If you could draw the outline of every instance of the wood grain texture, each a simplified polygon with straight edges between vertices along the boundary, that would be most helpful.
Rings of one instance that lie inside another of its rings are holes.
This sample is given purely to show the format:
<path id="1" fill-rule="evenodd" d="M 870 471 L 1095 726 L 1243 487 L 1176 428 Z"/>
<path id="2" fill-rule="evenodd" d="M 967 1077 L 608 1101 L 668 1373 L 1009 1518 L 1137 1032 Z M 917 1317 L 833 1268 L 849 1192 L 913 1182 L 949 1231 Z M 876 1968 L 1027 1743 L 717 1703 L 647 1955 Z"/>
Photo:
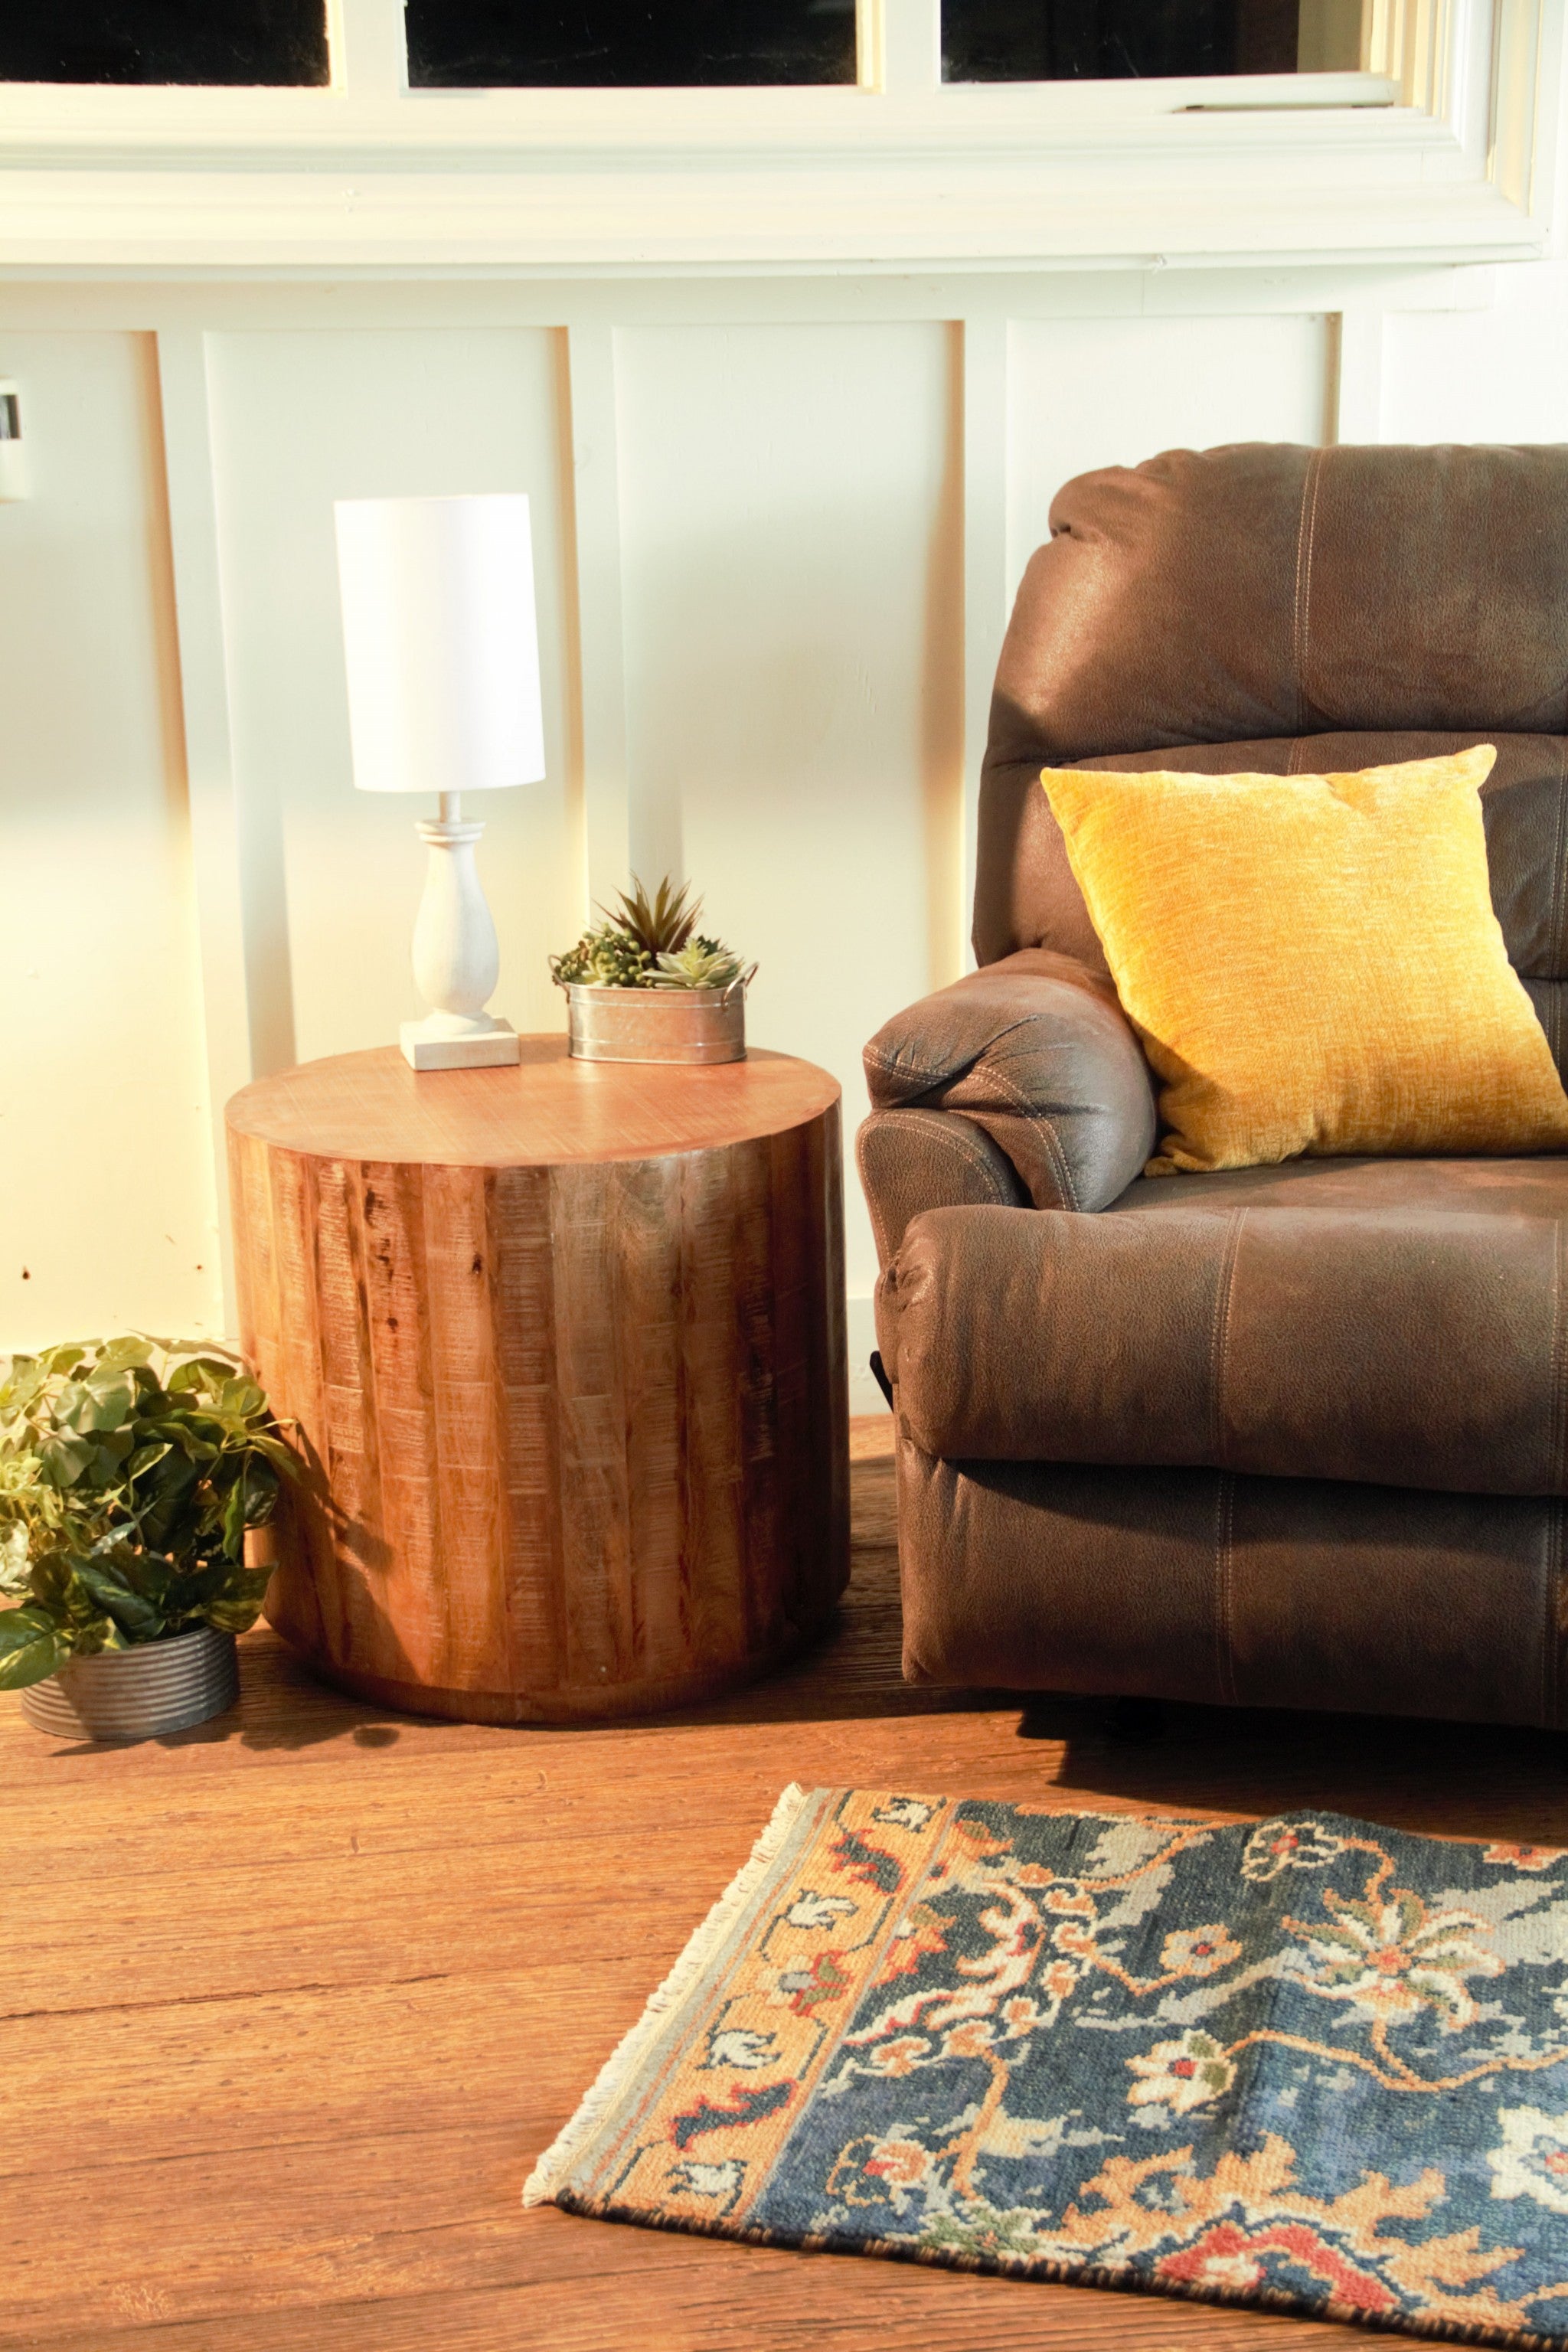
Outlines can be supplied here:
<path id="1" fill-rule="evenodd" d="M 331 1693 L 264 1627 L 242 1642 L 243 1699 L 227 1718 L 130 1750 L 64 1746 L 28 1729 L 15 1698 L 0 1699 L 0 1849 L 7 1963 L 0 1977 L 0 2197 L 8 2226 L 0 2345 L 28 2352 L 1367 2352 L 1363 2332 L 1252 2313 L 701 2241 L 520 2208 L 521 2182 L 731 1874 L 789 1780 L 971 1793 L 1049 1808 L 1253 1813 L 1323 1804 L 1417 1830 L 1568 1843 L 1568 1778 L 1561 1739 L 1532 1731 L 1171 1707 L 1161 1738 L 1119 1745 L 1096 1704 L 912 1688 L 900 1681 L 889 1423 L 856 1429 L 853 1578 L 826 1642 L 773 1678 L 670 1723 L 506 1727 L 392 1717 Z"/>
<path id="2" fill-rule="evenodd" d="M 828 1075 L 779 1055 L 696 1071 L 572 1063 L 559 1039 L 525 1039 L 519 1068 L 415 1074 L 391 1048 L 321 1062 L 246 1087 L 229 1108 L 229 1143 L 242 1339 L 278 1412 L 296 1423 L 311 1479 L 280 1514 L 268 1618 L 321 1671 L 362 1697 L 488 1722 L 611 1717 L 691 1703 L 763 1673 L 822 1628 L 847 1576 L 847 1395 L 838 1089 Z"/>
<path id="3" fill-rule="evenodd" d="M 650 1157 L 717 1148 L 773 1135 L 815 1118 L 838 1100 L 839 1089 L 828 1072 L 793 1057 L 753 1047 L 742 1062 L 710 1067 L 594 1064 L 569 1058 L 563 1035 L 521 1037 L 520 1065 L 506 1069 L 415 1073 L 393 1046 L 320 1059 L 253 1082 L 233 1097 L 225 1114 L 229 1130 L 316 1158 L 496 1167 Z"/>

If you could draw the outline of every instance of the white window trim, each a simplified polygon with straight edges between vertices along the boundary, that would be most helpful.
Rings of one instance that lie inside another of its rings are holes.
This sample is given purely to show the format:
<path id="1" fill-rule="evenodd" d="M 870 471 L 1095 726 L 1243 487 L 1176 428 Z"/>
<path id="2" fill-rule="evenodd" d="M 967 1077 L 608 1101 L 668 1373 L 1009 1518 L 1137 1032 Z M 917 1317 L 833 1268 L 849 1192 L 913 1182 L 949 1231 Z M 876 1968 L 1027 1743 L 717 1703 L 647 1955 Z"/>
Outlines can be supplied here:
<path id="1" fill-rule="evenodd" d="M 859 0 L 863 86 L 781 89 L 408 91 L 404 81 L 401 0 L 332 0 L 331 87 L 318 89 L 165 89 L 0 86 L 0 274 L 240 271 L 298 275 L 463 270 L 626 277 L 692 272 L 1065 268 L 1491 261 L 1539 255 L 1547 233 L 1563 31 L 1563 0 L 1374 0 L 1364 73 L 1089 84 L 942 86 L 938 58 L 939 0 Z"/>

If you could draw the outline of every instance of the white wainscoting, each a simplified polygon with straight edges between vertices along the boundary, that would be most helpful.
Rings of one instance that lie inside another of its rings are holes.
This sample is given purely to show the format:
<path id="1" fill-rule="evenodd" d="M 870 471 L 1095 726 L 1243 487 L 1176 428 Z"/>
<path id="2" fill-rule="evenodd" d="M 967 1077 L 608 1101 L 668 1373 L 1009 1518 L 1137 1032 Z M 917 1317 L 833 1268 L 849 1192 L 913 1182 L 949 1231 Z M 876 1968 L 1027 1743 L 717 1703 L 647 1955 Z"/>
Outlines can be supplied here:
<path id="1" fill-rule="evenodd" d="M 619 339 L 628 735 L 634 796 L 647 809 L 651 862 L 698 877 L 719 929 L 761 961 L 748 1012 L 749 1034 L 832 1067 L 845 1086 L 848 1126 L 865 1114 L 855 1052 L 885 1018 L 961 970 L 962 665 L 960 425 L 954 329 L 942 323 L 637 329 Z M 877 1271 L 868 1220 L 857 1197 L 847 1226 L 850 1294 L 869 1292 Z"/>
<path id="2" fill-rule="evenodd" d="M 1397 437 L 1538 430 L 1554 403 L 1530 376 L 1531 350 L 1556 364 L 1568 336 L 1568 273 L 1548 262 L 1488 271 L 1271 270 L 795 279 L 14 284 L 0 293 L 0 372 L 18 379 L 36 495 L 0 515 L 0 1348 L 118 1326 L 224 1331 L 218 1133 L 223 1099 L 253 1071 L 389 1039 L 413 1006 L 406 943 L 423 866 L 407 808 L 352 791 L 330 512 L 339 495 L 521 488 L 534 501 L 550 781 L 490 801 L 482 856 L 503 950 L 500 1006 L 525 1028 L 561 1025 L 543 960 L 631 870 L 689 872 L 717 927 L 760 961 L 752 1034 L 827 1065 L 843 1083 L 848 1136 L 865 1109 L 858 1049 L 889 1013 L 964 968 L 973 803 L 989 688 L 1013 585 L 1063 478 L 1086 467 L 1233 438 Z M 850 1166 L 848 1270 L 858 1406 L 879 1402 L 866 1373 L 872 1240 Z"/>

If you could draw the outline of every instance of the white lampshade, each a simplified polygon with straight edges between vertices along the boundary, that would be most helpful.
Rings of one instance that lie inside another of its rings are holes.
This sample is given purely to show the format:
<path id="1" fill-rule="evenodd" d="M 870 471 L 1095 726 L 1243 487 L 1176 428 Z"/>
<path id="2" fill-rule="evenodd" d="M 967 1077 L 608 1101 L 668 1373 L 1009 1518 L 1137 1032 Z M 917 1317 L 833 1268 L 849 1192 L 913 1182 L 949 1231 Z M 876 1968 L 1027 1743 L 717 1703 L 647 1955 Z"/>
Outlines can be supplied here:
<path id="1" fill-rule="evenodd" d="M 354 781 L 365 792 L 466 793 L 536 782 L 545 773 L 529 499 L 521 494 L 338 500 L 335 512 Z"/>

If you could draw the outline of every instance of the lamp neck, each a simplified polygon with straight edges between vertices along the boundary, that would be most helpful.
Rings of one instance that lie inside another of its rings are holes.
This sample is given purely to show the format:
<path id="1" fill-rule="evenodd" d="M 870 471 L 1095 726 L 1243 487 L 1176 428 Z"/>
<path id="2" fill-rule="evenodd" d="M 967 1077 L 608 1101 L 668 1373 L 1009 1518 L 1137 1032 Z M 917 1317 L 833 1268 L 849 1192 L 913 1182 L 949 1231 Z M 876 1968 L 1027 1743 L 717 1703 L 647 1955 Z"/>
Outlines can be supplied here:
<path id="1" fill-rule="evenodd" d="M 432 819 L 416 819 L 416 832 L 433 852 L 446 851 L 468 855 L 484 832 L 483 821 L 472 820 L 464 823 L 461 814 L 461 793 L 454 791 L 438 793 L 438 815 Z"/>

